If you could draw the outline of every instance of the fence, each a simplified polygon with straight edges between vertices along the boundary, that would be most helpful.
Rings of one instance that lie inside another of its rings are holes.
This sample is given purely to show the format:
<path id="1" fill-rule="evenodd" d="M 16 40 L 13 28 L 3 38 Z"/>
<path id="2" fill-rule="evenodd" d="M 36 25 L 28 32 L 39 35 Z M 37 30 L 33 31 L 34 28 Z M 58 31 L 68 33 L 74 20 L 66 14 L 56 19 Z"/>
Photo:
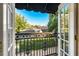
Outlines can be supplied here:
<path id="1" fill-rule="evenodd" d="M 57 41 L 56 37 L 53 37 L 52 34 L 47 34 L 49 35 L 45 34 L 44 35 L 37 33 L 16 33 L 16 56 L 20 55 L 21 56 L 46 56 L 57 55 Z M 39 35 L 38 36 L 38 34 L 39 34 Z"/>

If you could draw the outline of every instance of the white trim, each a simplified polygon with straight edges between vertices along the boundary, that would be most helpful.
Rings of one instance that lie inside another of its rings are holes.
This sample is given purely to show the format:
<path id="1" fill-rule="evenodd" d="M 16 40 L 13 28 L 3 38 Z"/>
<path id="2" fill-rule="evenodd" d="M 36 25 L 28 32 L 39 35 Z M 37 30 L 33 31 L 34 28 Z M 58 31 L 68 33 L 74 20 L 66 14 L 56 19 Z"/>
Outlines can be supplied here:
<path id="1" fill-rule="evenodd" d="M 11 43 L 9 48 L 8 49 L 9 52 L 10 50 L 13 45 L 13 43 Z"/>
<path id="2" fill-rule="evenodd" d="M 60 10 L 58 10 L 58 38 L 59 36 L 58 41 L 58 56 L 60 56 Z"/>
<path id="3" fill-rule="evenodd" d="M 73 56 L 74 56 L 74 48 L 75 50 L 74 45 L 74 34 L 75 36 L 74 29 L 74 18 L 75 20 L 74 15 L 75 17 L 74 11 L 75 7 L 74 9 L 74 4 L 68 4 L 70 9 L 69 10 L 69 21 L 68 19 L 69 24 L 67 25 L 69 25 L 69 29 L 68 34 L 69 32 L 68 36 L 69 35 L 68 39 L 70 40 L 66 41 L 68 40 L 63 40 L 60 36 L 60 34 L 59 35 L 58 44 L 58 55 L 60 55 L 61 47 L 60 48 L 61 42 L 60 40 L 62 40 L 68 43 L 69 44 L 68 47 L 69 52 L 68 55 Z M 58 34 L 59 32 L 60 33 L 60 13 L 60 9 L 64 7 L 64 4 L 60 4 L 58 8 Z M 65 47 L 64 46 L 64 48 L 65 48 Z M 65 52 L 65 51 L 64 50 L 64 52 Z"/>
<path id="4" fill-rule="evenodd" d="M 12 9 L 11 9 L 10 5 L 7 4 L 8 7 L 10 12 L 12 13 Z"/>
<path id="5" fill-rule="evenodd" d="M 70 8 L 69 15 L 70 13 L 69 17 L 70 15 L 69 26 L 69 52 L 70 56 L 74 56 L 74 34 L 75 36 L 74 29 L 74 15 L 75 17 L 74 12 L 74 4 L 70 4 Z"/>
<path id="6" fill-rule="evenodd" d="M 6 33 L 7 35 L 7 31 L 6 18 L 7 18 L 6 15 L 6 4 L 3 4 L 3 55 L 6 56 L 8 55 L 7 52 L 8 54 L 7 49 L 8 49 L 7 46 L 8 42 L 7 44 L 7 37 Z"/>
<path id="7" fill-rule="evenodd" d="M 69 41 L 67 40 L 60 39 L 64 41 L 62 42 L 66 42 L 69 43 Z"/>
<path id="8" fill-rule="evenodd" d="M 65 54 L 68 56 L 69 56 L 69 53 L 66 53 L 63 49 L 59 49 L 64 52 L 62 53 Z"/>
<path id="9" fill-rule="evenodd" d="M 11 26 L 8 26 L 8 30 L 11 29 L 13 30 L 12 33 L 13 35 L 12 38 L 10 38 L 12 40 L 12 42 L 10 41 L 10 46 L 8 47 L 8 52 L 10 51 L 10 55 L 15 55 L 15 45 L 14 45 L 15 44 L 15 29 L 14 29 L 14 26 L 15 24 L 14 24 L 15 23 L 14 21 L 15 21 L 15 7 L 14 4 L 7 4 L 7 8 L 9 9 L 7 11 L 8 11 L 8 21 L 12 22 L 12 24 L 13 26 L 12 27 Z M 11 23 L 7 25 L 11 25 Z M 11 17 L 10 17 L 10 14 L 11 14 Z M 11 8 L 11 7 L 13 7 Z M 11 17 L 13 17 L 11 18 Z M 12 19 L 12 18 L 14 18 Z M 12 47 L 14 47 L 12 48 Z M 11 51 L 11 50 L 13 50 Z M 9 18 L 10 18 L 10 19 Z"/>
<path id="10" fill-rule="evenodd" d="M 13 56 L 17 55 L 16 54 L 16 49 L 15 51 L 16 46 L 15 35 L 15 4 L 13 4 Z"/>
<path id="11" fill-rule="evenodd" d="M 3 54 L 4 56 L 8 56 L 8 52 L 10 51 L 10 54 L 15 55 L 15 33 L 14 35 L 15 29 L 14 31 L 15 19 L 15 6 L 14 5 L 10 6 L 14 8 L 11 8 L 14 9 L 13 12 L 11 9 L 9 5 L 7 4 L 3 4 Z M 6 18 L 10 15 L 7 15 L 7 13 L 8 9 L 6 8 L 9 8 L 9 12 L 12 13 L 13 18 L 12 16 L 13 19 L 11 20 L 13 23 L 13 27 L 9 27 L 9 29 L 13 29 L 13 38 L 11 39 L 14 41 L 10 43 L 12 44 L 8 47 L 8 39 L 7 35 L 8 31 L 7 30 L 8 28 L 7 27 L 8 23 L 7 22 L 8 18 Z M 13 47 L 12 52 L 10 49 Z"/>

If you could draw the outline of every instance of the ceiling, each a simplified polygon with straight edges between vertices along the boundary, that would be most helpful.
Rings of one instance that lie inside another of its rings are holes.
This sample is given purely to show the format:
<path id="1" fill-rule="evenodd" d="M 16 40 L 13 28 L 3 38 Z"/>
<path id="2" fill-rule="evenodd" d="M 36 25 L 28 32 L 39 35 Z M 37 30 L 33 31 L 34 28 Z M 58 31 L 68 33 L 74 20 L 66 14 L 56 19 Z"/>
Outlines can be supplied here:
<path id="1" fill-rule="evenodd" d="M 58 7 L 58 5 L 61 3 L 16 3 L 15 6 L 17 9 L 25 9 L 30 11 L 34 10 L 33 11 L 45 13 L 55 13 L 57 11 Z"/>

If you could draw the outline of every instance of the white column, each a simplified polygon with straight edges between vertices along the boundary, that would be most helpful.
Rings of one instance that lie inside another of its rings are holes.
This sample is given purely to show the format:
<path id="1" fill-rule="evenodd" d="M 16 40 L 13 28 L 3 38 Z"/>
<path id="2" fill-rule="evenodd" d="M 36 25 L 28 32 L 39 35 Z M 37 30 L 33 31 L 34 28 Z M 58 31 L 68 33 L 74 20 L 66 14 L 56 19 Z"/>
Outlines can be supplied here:
<path id="1" fill-rule="evenodd" d="M 13 56 L 17 55 L 16 54 L 16 49 L 15 51 L 16 46 L 15 35 L 15 4 L 13 4 Z"/>
<path id="2" fill-rule="evenodd" d="M 58 38 L 59 36 L 58 41 L 58 56 L 60 56 L 60 33 L 59 35 L 60 31 L 60 8 L 58 11 Z"/>
<path id="3" fill-rule="evenodd" d="M 8 45 L 7 40 L 7 28 L 6 17 L 7 19 L 6 14 L 7 16 L 6 11 L 6 4 L 3 4 L 3 55 L 6 56 L 8 55 L 8 52 L 7 48 L 8 50 L 7 43 Z"/>
<path id="4" fill-rule="evenodd" d="M 74 56 L 74 48 L 75 50 L 74 45 L 74 39 L 75 41 L 74 34 L 75 36 L 74 29 L 74 19 L 75 21 L 74 15 L 75 17 L 74 10 L 74 4 L 70 4 L 70 8 L 69 15 L 70 19 L 69 17 L 69 54 L 70 56 Z"/>

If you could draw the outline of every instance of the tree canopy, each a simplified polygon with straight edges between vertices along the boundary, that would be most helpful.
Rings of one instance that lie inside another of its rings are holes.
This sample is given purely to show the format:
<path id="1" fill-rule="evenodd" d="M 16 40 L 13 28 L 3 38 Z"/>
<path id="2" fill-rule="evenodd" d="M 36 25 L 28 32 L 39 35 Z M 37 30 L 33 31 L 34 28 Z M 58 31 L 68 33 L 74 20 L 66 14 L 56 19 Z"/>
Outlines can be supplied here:
<path id="1" fill-rule="evenodd" d="M 49 18 L 48 27 L 48 31 L 51 32 L 54 30 L 58 31 L 57 30 L 57 16 L 54 14 L 49 14 Z"/>
<path id="2" fill-rule="evenodd" d="M 20 32 L 20 31 L 25 29 L 29 27 L 31 26 L 29 25 L 31 24 L 27 23 L 26 19 L 22 16 L 18 14 L 16 14 L 16 21 L 15 28 L 16 32 Z"/>

